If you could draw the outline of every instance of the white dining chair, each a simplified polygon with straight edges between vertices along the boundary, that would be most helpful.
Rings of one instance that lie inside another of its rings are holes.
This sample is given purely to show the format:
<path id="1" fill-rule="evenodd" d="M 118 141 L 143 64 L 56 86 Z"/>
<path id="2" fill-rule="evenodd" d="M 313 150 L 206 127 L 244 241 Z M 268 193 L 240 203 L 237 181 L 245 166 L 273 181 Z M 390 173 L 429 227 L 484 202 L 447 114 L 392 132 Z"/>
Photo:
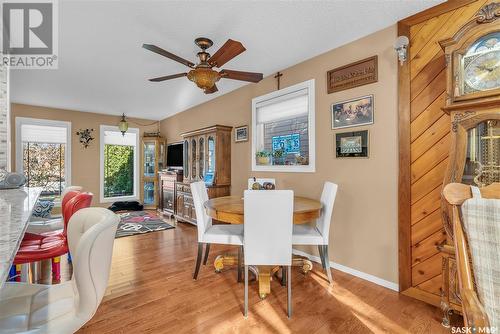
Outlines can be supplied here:
<path id="1" fill-rule="evenodd" d="M 55 285 L 48 285 L 7 282 L 0 291 L 0 333 L 74 333 L 93 317 L 102 299 L 108 283 L 113 247 L 119 217 L 106 208 L 82 208 L 71 217 L 67 232 L 70 251 L 73 255 L 73 275 L 70 281 Z"/>
<path id="2" fill-rule="evenodd" d="M 27 232 L 37 234 L 45 233 L 46 232 L 50 232 L 58 230 L 63 229 L 64 225 L 63 220 L 63 214 L 64 210 L 61 207 L 61 214 L 59 217 L 55 217 L 47 219 L 36 217 L 31 217 L 30 222 L 27 229 Z M 82 191 L 83 188 L 80 186 L 67 186 L 62 192 L 60 198 L 62 203 L 63 198 L 71 191 Z"/>
<path id="3" fill-rule="evenodd" d="M 313 245 L 318 246 L 321 261 L 323 269 L 325 269 L 329 282 L 333 283 L 330 267 L 330 262 L 328 253 L 329 243 L 329 233 L 332 217 L 333 209 L 338 187 L 337 184 L 330 182 L 325 182 L 320 200 L 322 205 L 321 214 L 314 225 L 302 224 L 293 226 L 293 235 L 292 239 L 293 245 Z"/>
<path id="4" fill-rule="evenodd" d="M 274 184 L 276 187 L 276 182 L 274 178 L 258 178 L 252 177 L 248 179 L 248 185 L 247 189 L 250 190 L 252 190 L 253 184 L 256 182 L 263 186 L 264 183 L 268 182 Z"/>
<path id="5" fill-rule="evenodd" d="M 205 256 L 203 261 L 204 265 L 207 263 L 210 246 L 210 244 L 215 244 L 234 245 L 238 246 L 238 252 L 240 252 L 243 244 L 243 225 L 222 224 L 212 225 L 212 218 L 205 212 L 204 203 L 209 200 L 206 186 L 204 181 L 198 181 L 190 184 L 194 204 L 196 212 L 198 239 L 198 253 L 193 277 L 196 281 L 200 269 L 203 250 L 203 245 L 205 245 Z M 238 262 L 238 281 L 240 281 L 241 271 L 241 264 Z M 242 258 L 238 255 L 238 259 Z"/>
<path id="6" fill-rule="evenodd" d="M 293 191 L 289 190 L 280 190 L 258 191 L 246 190 L 244 193 L 244 266 L 245 287 L 244 296 L 244 316 L 247 317 L 248 313 L 248 274 L 249 266 L 270 265 L 287 267 L 287 286 L 288 296 L 287 301 L 288 317 L 292 316 L 291 285 L 292 241 L 293 209 Z"/>

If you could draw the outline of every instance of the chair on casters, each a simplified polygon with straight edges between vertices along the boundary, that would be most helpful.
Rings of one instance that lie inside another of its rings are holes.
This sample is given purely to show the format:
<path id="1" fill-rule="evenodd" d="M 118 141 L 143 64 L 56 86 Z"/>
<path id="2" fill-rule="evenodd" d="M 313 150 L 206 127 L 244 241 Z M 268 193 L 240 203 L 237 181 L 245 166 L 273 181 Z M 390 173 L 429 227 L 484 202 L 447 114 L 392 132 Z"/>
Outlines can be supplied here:
<path id="1" fill-rule="evenodd" d="M 0 291 L 0 331 L 4 333 L 74 333 L 93 317 L 103 297 L 108 281 L 115 235 L 119 219 L 117 215 L 104 208 L 88 208 L 77 211 L 71 218 L 71 222 L 68 227 L 68 235 L 69 247 L 74 256 L 73 261 L 73 275 L 71 280 L 57 285 L 48 285 L 7 282 Z"/>
<path id="2" fill-rule="evenodd" d="M 325 182 L 320 201 L 322 205 L 321 216 L 317 219 L 316 224 L 312 226 L 307 224 L 299 225 L 294 225 L 292 241 L 293 245 L 314 245 L 318 246 L 320 256 L 323 269 L 325 269 L 329 282 L 333 283 L 330 267 L 330 262 L 328 254 L 329 236 L 329 232 L 335 199 L 336 197 L 338 186 L 331 182 Z"/>
<path id="3" fill-rule="evenodd" d="M 260 265 L 287 266 L 287 286 L 288 296 L 287 301 L 288 317 L 290 318 L 292 314 L 291 289 L 292 240 L 293 210 L 293 191 L 289 190 L 278 190 L 258 191 L 246 190 L 244 193 L 244 255 L 245 273 L 244 316 L 247 317 L 248 313 L 248 271 L 249 265 L 256 266 Z"/>
<path id="4" fill-rule="evenodd" d="M 212 219 L 208 216 L 204 207 L 204 203 L 208 200 L 208 194 L 204 181 L 198 181 L 190 184 L 192 194 L 196 212 L 197 221 L 198 243 L 198 252 L 193 279 L 197 279 L 201 263 L 203 252 L 203 245 L 206 244 L 205 255 L 203 262 L 206 264 L 208 259 L 210 244 L 217 244 L 234 245 L 239 246 L 238 252 L 241 252 L 241 248 L 243 244 L 243 225 L 234 225 L 228 224 L 212 225 Z M 241 273 L 240 271 L 241 265 L 238 263 L 238 280 L 239 282 Z"/>

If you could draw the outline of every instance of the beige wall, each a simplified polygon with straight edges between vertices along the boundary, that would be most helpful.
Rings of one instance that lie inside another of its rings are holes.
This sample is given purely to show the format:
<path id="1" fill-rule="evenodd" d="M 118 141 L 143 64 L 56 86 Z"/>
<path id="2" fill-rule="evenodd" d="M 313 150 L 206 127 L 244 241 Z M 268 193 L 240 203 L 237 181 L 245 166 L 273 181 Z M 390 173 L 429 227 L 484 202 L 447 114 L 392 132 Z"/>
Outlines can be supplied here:
<path id="1" fill-rule="evenodd" d="M 42 119 L 46 119 L 71 122 L 72 136 L 71 159 L 71 183 L 74 185 L 79 185 L 83 187 L 85 191 L 89 191 L 94 194 L 93 205 L 107 206 L 111 203 L 99 203 L 100 187 L 100 146 L 99 129 L 100 125 L 109 125 L 116 126 L 121 117 L 100 114 L 34 106 L 19 104 L 11 104 L 12 153 L 12 169 L 15 170 L 16 163 L 15 158 L 16 147 L 15 138 L 16 134 L 15 123 L 15 117 L 26 117 Z M 77 129 L 94 128 L 93 134 L 95 138 L 91 143 L 89 147 L 85 149 L 79 142 L 79 138 L 76 134 Z M 144 131 L 157 131 L 157 123 L 150 126 L 140 126 L 132 122 L 138 122 L 141 124 L 150 124 L 154 122 L 150 120 L 136 119 L 131 118 L 129 121 L 129 127 L 134 128 L 139 128 L 141 136 Z"/>
<path id="2" fill-rule="evenodd" d="M 398 282 L 397 263 L 397 174 L 397 60 L 392 46 L 397 34 L 395 25 L 284 70 L 282 80 L 282 88 L 313 78 L 316 84 L 316 173 L 291 173 L 251 172 L 251 141 L 243 143 L 232 143 L 232 194 L 241 194 L 246 185 L 247 178 L 253 176 L 267 176 L 277 178 L 277 188 L 293 189 L 297 195 L 319 198 L 324 181 L 336 182 L 339 186 L 330 236 L 330 259 L 338 263 L 392 282 Z M 251 98 L 276 90 L 276 80 L 271 76 L 256 84 L 251 84 L 161 121 L 161 133 L 167 137 L 168 142 L 179 141 L 181 132 L 215 124 L 235 126 L 251 124 Z M 331 130 L 330 107 L 332 103 L 374 93 L 375 103 L 375 120 L 373 125 L 348 130 L 369 129 L 369 158 L 352 158 L 336 159 L 334 151 L 334 135 L 336 131 Z M 332 94 L 326 93 L 326 71 L 376 54 L 378 55 L 379 69 L 379 82 Z M 304 249 L 310 253 L 316 253 L 316 249 Z M 254 69 L 258 71 L 258 62 Z"/>

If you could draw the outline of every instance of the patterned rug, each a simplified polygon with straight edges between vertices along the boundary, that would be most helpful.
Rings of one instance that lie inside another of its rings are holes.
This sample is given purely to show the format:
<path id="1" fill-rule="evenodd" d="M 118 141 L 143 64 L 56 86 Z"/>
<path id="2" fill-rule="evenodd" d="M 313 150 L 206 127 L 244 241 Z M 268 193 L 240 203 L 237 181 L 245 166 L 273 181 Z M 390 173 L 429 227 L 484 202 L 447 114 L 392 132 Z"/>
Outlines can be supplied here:
<path id="1" fill-rule="evenodd" d="M 174 228 L 175 227 L 167 223 L 162 219 L 156 215 L 152 213 L 143 211 L 134 211 L 128 212 L 119 213 L 121 220 L 118 226 L 116 234 L 116 238 L 157 231 L 165 230 Z"/>

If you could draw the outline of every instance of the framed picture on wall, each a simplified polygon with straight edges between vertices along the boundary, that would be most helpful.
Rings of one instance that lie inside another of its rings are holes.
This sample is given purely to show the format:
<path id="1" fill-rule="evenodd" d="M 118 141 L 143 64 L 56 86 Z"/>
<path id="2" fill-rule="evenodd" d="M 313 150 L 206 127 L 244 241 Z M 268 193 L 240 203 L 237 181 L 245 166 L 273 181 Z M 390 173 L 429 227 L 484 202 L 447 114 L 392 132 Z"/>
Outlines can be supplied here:
<path id="1" fill-rule="evenodd" d="M 335 133 L 336 158 L 349 157 L 368 157 L 368 153 L 369 149 L 368 144 L 368 130 L 361 131 L 337 133 Z"/>
<path id="2" fill-rule="evenodd" d="M 248 141 L 248 125 L 244 125 L 246 126 L 240 126 L 235 128 L 235 142 L 243 142 Z"/>
<path id="3" fill-rule="evenodd" d="M 374 120 L 374 95 L 369 95 L 333 104 L 331 108 L 332 118 L 332 129 L 337 129 L 357 126 L 373 124 Z"/>

